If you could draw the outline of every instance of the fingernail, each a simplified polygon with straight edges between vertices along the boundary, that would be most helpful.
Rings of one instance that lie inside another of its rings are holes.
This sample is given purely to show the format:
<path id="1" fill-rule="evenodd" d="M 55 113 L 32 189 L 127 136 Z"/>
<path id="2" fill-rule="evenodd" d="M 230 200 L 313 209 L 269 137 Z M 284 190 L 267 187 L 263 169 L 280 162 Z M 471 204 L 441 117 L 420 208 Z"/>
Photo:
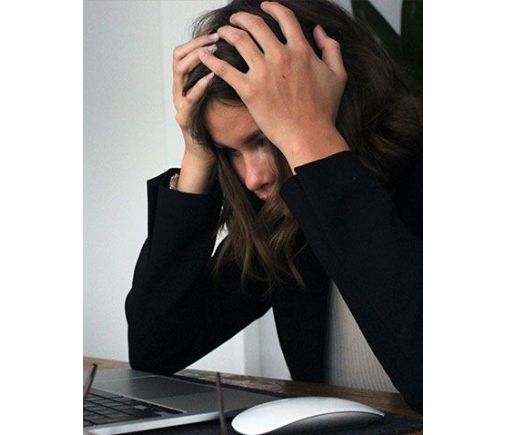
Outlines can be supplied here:
<path id="1" fill-rule="evenodd" d="M 324 29 L 320 24 L 316 25 L 318 26 L 321 33 L 325 36 L 327 36 L 327 34 Z"/>
<path id="2" fill-rule="evenodd" d="M 209 49 L 208 51 L 206 47 L 198 50 L 198 55 L 200 59 L 204 59 L 209 53 Z"/>
<path id="3" fill-rule="evenodd" d="M 213 53 L 217 50 L 217 46 L 216 44 L 212 44 L 212 45 L 206 47 L 206 48 L 209 52 Z"/>
<path id="4" fill-rule="evenodd" d="M 214 77 L 215 73 L 213 72 L 209 73 L 206 77 L 206 79 L 209 81 L 210 80 Z"/>
<path id="5" fill-rule="evenodd" d="M 208 39 L 211 41 L 215 41 L 219 40 L 219 35 L 216 33 L 212 33 L 214 34 L 209 34 Z"/>

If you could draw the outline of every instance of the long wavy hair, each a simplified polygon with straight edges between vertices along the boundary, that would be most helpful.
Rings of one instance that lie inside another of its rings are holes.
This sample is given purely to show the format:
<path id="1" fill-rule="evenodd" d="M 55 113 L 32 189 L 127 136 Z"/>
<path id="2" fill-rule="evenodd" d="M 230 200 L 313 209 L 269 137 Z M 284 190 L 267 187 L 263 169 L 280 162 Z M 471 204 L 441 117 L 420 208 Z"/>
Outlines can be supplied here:
<path id="1" fill-rule="evenodd" d="M 357 154 L 364 166 L 374 173 L 385 188 L 393 188 L 401 181 L 412 162 L 421 152 L 420 140 L 422 127 L 421 104 L 408 89 L 402 72 L 368 30 L 357 22 L 344 10 L 329 0 L 276 0 L 295 12 L 307 41 L 320 58 L 322 54 L 313 38 L 313 28 L 320 23 L 328 35 L 340 43 L 343 61 L 348 77 L 335 125 L 350 147 Z M 235 261 L 241 269 L 242 286 L 248 276 L 267 282 L 269 289 L 286 274 L 290 275 L 303 287 L 303 280 L 295 265 L 297 246 L 295 242 L 298 224 L 286 207 L 279 195 L 280 186 L 291 174 L 287 161 L 279 150 L 272 144 L 279 173 L 278 182 L 274 192 L 263 205 L 242 183 L 236 173 L 227 152 L 214 146 L 205 124 L 205 112 L 210 102 L 217 101 L 224 104 L 243 105 L 236 91 L 216 75 L 208 85 L 205 95 L 195 107 L 191 121 L 191 131 L 193 138 L 212 151 L 217 156 L 217 175 L 223 194 L 223 205 L 218 228 L 229 231 L 218 253 L 214 271 L 217 277 L 223 261 Z M 222 25 L 230 25 L 229 18 L 235 12 L 244 11 L 261 16 L 281 42 L 286 42 L 278 23 L 260 8 L 261 0 L 234 0 L 225 6 L 207 13 L 194 22 L 193 37 L 216 32 Z M 249 67 L 236 49 L 220 38 L 215 55 L 245 73 Z M 190 73 L 184 87 L 184 94 L 201 78 L 210 72 L 206 66 L 199 64 Z"/>

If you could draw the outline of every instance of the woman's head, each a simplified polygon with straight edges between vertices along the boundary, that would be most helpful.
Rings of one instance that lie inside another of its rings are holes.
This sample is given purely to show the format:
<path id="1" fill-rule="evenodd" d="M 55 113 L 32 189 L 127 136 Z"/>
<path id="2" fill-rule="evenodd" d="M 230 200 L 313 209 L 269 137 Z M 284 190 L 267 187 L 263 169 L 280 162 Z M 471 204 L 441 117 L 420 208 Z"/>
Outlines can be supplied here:
<path id="1" fill-rule="evenodd" d="M 226 226 L 228 233 L 217 266 L 225 255 L 242 265 L 243 279 L 248 275 L 271 282 L 276 280 L 280 274 L 288 271 L 302 282 L 292 263 L 293 238 L 298 227 L 279 195 L 280 184 L 291 174 L 286 160 L 273 144 L 264 136 L 244 104 L 239 101 L 211 99 L 207 104 L 201 115 L 203 119 L 202 126 L 205 130 L 205 137 L 199 139 L 216 154 L 219 180 L 223 194 L 223 207 L 220 226 Z"/>
<path id="2" fill-rule="evenodd" d="M 286 161 L 276 147 L 263 137 L 236 92 L 224 81 L 216 76 L 209 83 L 204 97 L 199 101 L 192 116 L 191 129 L 193 136 L 216 154 L 218 162 L 218 176 L 223 191 L 224 203 L 221 223 L 226 225 L 229 235 L 222 250 L 221 260 L 225 254 L 242 265 L 243 273 L 263 277 L 272 283 L 286 268 L 297 277 L 293 262 L 293 240 L 298 226 L 286 209 L 278 194 L 281 183 L 292 174 Z M 307 40 L 319 57 L 321 54 L 313 38 L 313 28 L 319 23 L 329 36 L 339 42 L 348 78 L 336 121 L 336 127 L 365 165 L 374 172 L 384 185 L 393 186 L 401 178 L 409 160 L 417 154 L 421 123 L 417 101 L 410 95 L 399 75 L 398 70 L 387 54 L 368 32 L 343 10 L 328 0 L 277 0 L 295 13 Z M 207 13 L 196 22 L 193 32 L 194 36 L 215 32 L 224 25 L 230 25 L 229 17 L 236 12 L 243 11 L 260 16 L 283 43 L 285 39 L 277 22 L 260 8 L 261 0 L 235 0 L 224 7 Z M 248 71 L 248 66 L 235 48 L 223 40 L 219 40 L 214 54 L 242 72 Z M 185 93 L 210 70 L 200 63 L 189 75 L 184 88 Z M 269 198 L 262 207 L 255 198 L 265 199 Z"/>
<path id="3" fill-rule="evenodd" d="M 234 104 L 213 100 L 208 103 L 204 114 L 205 126 L 212 140 L 213 146 L 221 153 L 226 155 L 242 184 L 245 188 L 264 201 L 273 194 L 277 182 L 278 170 L 275 160 L 274 147 L 269 144 L 247 109 L 243 104 Z"/>

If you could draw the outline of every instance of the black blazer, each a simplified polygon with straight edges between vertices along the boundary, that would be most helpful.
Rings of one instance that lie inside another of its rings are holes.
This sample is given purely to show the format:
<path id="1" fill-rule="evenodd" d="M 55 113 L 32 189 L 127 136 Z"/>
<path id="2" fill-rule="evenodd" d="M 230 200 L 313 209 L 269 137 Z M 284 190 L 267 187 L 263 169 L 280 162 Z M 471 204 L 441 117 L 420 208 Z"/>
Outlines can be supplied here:
<path id="1" fill-rule="evenodd" d="M 323 380 L 324 354 L 326 336 L 330 280 L 335 282 L 370 346 L 395 386 L 414 409 L 421 410 L 422 404 L 422 157 L 411 169 L 395 191 L 387 191 L 377 182 L 376 177 L 363 166 L 354 152 L 346 151 L 296 168 L 296 173 L 282 185 L 281 196 L 301 226 L 296 242 L 307 245 L 295 261 L 306 285 L 302 290 L 291 277 L 274 287 L 270 298 L 264 298 L 265 284 L 248 278 L 244 291 L 240 290 L 240 269 L 233 263 L 225 263 L 218 283 L 209 276 L 216 258 L 211 256 L 222 199 L 219 187 L 208 194 L 197 195 L 169 190 L 167 181 L 177 169 L 172 169 L 148 182 L 148 237 L 141 251 L 135 270 L 132 288 L 126 300 L 130 365 L 134 368 L 168 375 L 188 366 L 233 336 L 272 307 L 282 349 L 293 380 L 318 382 Z"/>

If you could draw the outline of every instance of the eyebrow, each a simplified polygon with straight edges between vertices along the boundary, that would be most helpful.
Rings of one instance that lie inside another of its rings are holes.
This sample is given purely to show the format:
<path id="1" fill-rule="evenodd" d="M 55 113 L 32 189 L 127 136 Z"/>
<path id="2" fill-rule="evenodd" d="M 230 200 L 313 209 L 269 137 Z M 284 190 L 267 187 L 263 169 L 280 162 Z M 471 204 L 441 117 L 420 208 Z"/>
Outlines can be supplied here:
<path id="1" fill-rule="evenodd" d="M 261 130 L 258 129 L 251 133 L 242 140 L 242 144 L 247 145 L 249 145 L 255 142 L 259 139 L 264 137 L 264 136 Z M 219 148 L 233 148 L 229 146 L 218 142 L 217 141 L 213 141 L 214 145 L 218 147 Z"/>

